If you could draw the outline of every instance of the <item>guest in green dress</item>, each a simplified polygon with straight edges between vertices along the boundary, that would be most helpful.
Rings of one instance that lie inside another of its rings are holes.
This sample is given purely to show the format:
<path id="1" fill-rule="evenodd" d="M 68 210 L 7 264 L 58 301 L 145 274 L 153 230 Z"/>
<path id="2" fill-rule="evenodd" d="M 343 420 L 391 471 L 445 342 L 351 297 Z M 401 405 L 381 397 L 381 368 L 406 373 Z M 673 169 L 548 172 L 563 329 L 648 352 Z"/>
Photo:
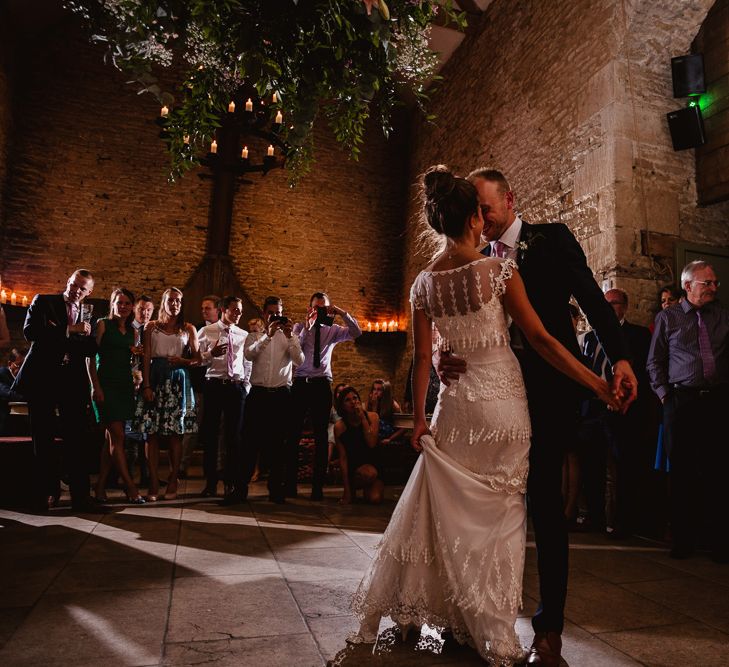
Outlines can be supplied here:
<path id="1" fill-rule="evenodd" d="M 109 317 L 100 319 L 97 324 L 96 336 L 98 348 L 97 361 L 91 358 L 86 361 L 93 389 L 92 398 L 100 421 L 106 429 L 106 445 L 102 447 L 100 469 L 95 495 L 98 502 L 106 502 L 105 485 L 113 462 L 123 479 L 129 503 L 141 504 L 145 502 L 129 473 L 124 448 L 125 435 L 124 430 L 125 422 L 133 418 L 135 409 L 134 386 L 131 364 L 134 335 L 132 327 L 134 296 L 129 290 L 118 288 L 111 293 Z"/>

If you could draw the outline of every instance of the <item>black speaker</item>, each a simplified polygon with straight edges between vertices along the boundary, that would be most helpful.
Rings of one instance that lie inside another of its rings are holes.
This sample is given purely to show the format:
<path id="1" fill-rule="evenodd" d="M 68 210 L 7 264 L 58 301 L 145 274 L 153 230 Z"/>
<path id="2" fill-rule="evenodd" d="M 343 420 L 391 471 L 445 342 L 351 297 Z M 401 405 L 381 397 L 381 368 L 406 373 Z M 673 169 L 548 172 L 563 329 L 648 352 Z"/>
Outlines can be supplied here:
<path id="1" fill-rule="evenodd" d="M 671 59 L 673 90 L 673 94 L 674 98 L 680 98 L 695 94 L 706 93 L 704 74 L 703 54 L 691 54 L 689 55 L 675 57 Z"/>
<path id="2" fill-rule="evenodd" d="M 703 120 L 700 109 L 698 105 L 688 107 L 667 113 L 668 122 L 674 149 L 676 151 L 697 147 L 706 143 Z"/>

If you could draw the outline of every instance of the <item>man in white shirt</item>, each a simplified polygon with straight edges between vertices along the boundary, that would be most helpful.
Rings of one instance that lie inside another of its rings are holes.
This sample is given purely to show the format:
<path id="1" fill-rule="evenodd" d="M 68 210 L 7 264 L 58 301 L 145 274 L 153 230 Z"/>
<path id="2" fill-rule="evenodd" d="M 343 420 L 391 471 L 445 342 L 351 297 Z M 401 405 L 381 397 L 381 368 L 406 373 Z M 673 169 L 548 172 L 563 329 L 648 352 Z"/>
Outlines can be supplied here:
<path id="1" fill-rule="evenodd" d="M 242 313 L 242 300 L 233 296 L 227 296 L 221 302 L 222 319 L 200 329 L 199 340 L 202 363 L 207 369 L 203 393 L 205 406 L 202 424 L 204 451 L 203 467 L 207 482 L 206 489 L 215 495 L 218 479 L 219 432 L 222 418 L 224 429 L 225 463 L 223 477 L 225 484 L 225 495 L 222 504 L 233 504 L 238 501 L 236 483 L 240 481 L 243 466 L 241 455 L 240 439 L 244 406 L 247 394 L 246 387 L 250 367 L 246 367 L 244 356 L 244 346 L 248 333 L 237 325 Z"/>
<path id="2" fill-rule="evenodd" d="M 261 443 L 270 448 L 271 466 L 268 485 L 270 501 L 280 504 L 284 502 L 284 484 L 287 460 L 291 458 L 285 450 L 287 439 L 287 425 L 291 410 L 291 389 L 293 368 L 305 362 L 298 336 L 293 335 L 293 322 L 284 316 L 282 302 L 279 297 L 271 296 L 264 301 L 263 316 L 266 327 L 265 331 L 250 334 L 245 344 L 245 357 L 253 362 L 251 377 L 251 390 L 245 410 L 244 458 L 246 463 L 245 484 L 242 488 L 243 498 L 247 497 L 247 485 L 250 480 Z"/>

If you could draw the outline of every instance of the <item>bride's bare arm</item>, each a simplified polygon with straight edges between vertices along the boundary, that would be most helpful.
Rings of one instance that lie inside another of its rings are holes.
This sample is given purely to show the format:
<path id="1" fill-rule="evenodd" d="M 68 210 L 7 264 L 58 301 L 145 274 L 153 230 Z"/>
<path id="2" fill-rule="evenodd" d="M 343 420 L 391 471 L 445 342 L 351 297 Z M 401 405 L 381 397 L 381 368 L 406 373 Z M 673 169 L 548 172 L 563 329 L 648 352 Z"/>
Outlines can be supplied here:
<path id="1" fill-rule="evenodd" d="M 511 278 L 507 280 L 504 301 L 505 308 L 537 353 L 564 374 L 595 392 L 599 398 L 618 410 L 620 405 L 607 382 L 595 374 L 578 360 L 555 338 L 546 330 L 541 320 L 533 308 L 527 296 L 523 282 L 518 271 L 514 270 Z"/>
<path id="2" fill-rule="evenodd" d="M 425 413 L 425 402 L 430 373 L 432 354 L 432 323 L 423 309 L 413 309 L 412 313 L 414 348 L 412 387 L 414 418 L 414 428 L 411 440 L 412 446 L 419 452 L 422 448 L 419 443 L 419 438 L 429 432 L 427 425 Z"/>

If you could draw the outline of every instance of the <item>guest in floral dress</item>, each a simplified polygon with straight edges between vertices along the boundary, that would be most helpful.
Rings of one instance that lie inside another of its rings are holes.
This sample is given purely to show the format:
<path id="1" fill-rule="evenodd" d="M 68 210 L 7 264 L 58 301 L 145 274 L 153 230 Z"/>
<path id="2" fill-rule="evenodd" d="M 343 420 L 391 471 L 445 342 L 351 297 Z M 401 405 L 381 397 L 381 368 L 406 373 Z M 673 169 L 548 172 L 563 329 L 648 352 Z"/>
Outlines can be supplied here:
<path id="1" fill-rule="evenodd" d="M 150 483 L 147 502 L 157 501 L 159 490 L 158 468 L 160 439 L 167 439 L 169 447 L 170 471 L 165 499 L 171 500 L 177 497 L 178 472 L 181 459 L 183 434 L 197 431 L 195 401 L 188 369 L 200 361 L 197 333 L 193 325 L 184 321 L 182 303 L 183 293 L 175 288 L 168 288 L 162 296 L 158 319 L 149 322 L 145 328 L 144 343 L 143 391 L 137 405 L 135 430 L 146 433 Z"/>

